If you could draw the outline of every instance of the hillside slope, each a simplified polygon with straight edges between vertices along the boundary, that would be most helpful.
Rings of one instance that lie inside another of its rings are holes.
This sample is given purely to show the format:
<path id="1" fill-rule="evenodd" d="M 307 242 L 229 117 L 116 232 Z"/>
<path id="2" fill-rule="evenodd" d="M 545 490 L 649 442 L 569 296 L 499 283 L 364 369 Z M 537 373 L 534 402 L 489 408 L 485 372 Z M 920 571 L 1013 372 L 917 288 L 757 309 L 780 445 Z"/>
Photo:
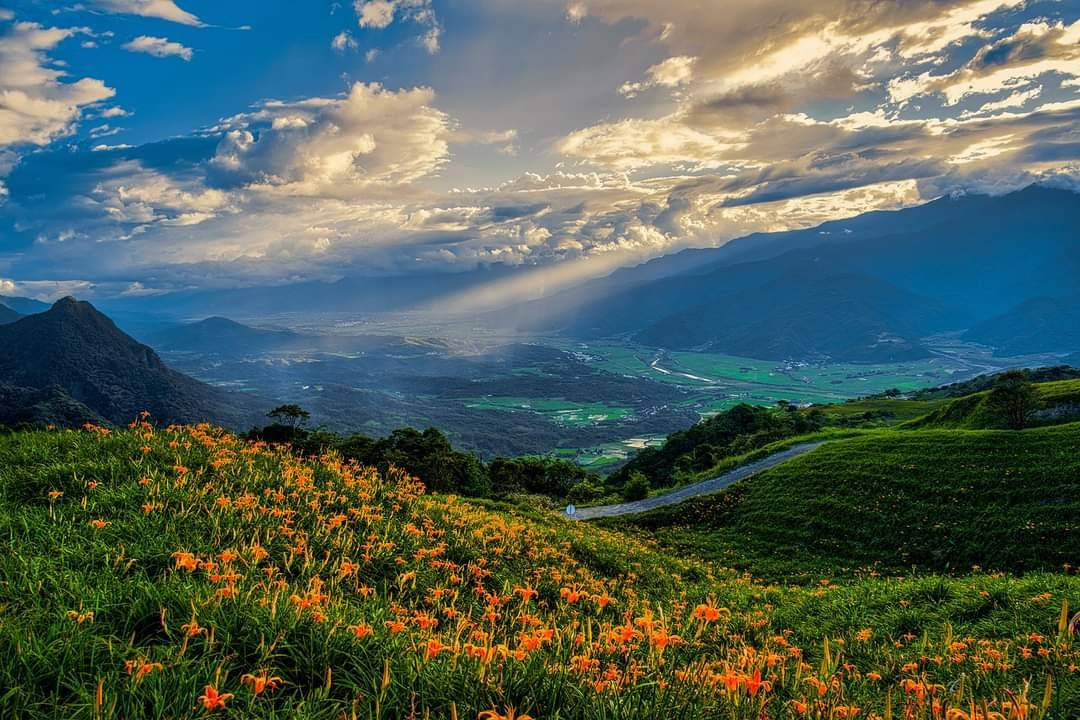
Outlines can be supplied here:
<path id="1" fill-rule="evenodd" d="M 25 297 L 0 295 L 0 304 L 4 305 L 22 315 L 26 315 L 35 314 L 47 311 L 51 305 L 40 301 Z"/>
<path id="2" fill-rule="evenodd" d="M 805 567 L 823 573 L 876 565 L 891 571 L 913 567 L 962 573 L 977 565 L 987 569 L 1019 572 L 1056 569 L 1080 560 L 1080 422 L 1022 431 L 886 430 L 835 442 L 738 484 L 723 493 L 637 517 L 633 523 L 654 532 L 664 542 L 734 566 L 753 567 L 781 574 Z"/>
<path id="3" fill-rule="evenodd" d="M 795 273 L 761 286 L 671 315 L 641 330 L 633 339 L 646 345 L 679 349 L 699 349 L 745 357 L 770 358 L 832 356 L 854 361 L 897 362 L 929 356 L 929 352 L 918 344 L 917 339 L 932 329 L 946 329 L 939 321 L 948 314 L 939 304 L 861 274 L 832 274 L 820 276 Z"/>
<path id="4" fill-rule="evenodd" d="M 953 400 L 921 417 L 904 424 L 905 428 L 935 428 L 994 429 L 1004 427 L 1004 420 L 987 403 L 991 391 L 983 391 Z M 1080 419 L 1080 380 L 1062 380 L 1053 382 L 1039 383 L 1035 385 L 1039 406 L 1031 419 L 1031 424 L 1050 424 Z"/>
<path id="5" fill-rule="evenodd" d="M 975 705 L 1001 712 L 1017 706 L 1030 719 L 1073 716 L 1080 708 L 1078 677 L 1067 670 L 1080 656 L 1061 617 L 1061 599 L 1080 593 L 1080 579 L 1060 575 L 864 581 L 853 585 L 823 584 L 811 589 L 762 585 L 631 542 L 624 536 L 538 514 L 513 515 L 426 493 L 420 483 L 399 474 L 385 476 L 329 458 L 302 460 L 264 446 L 246 444 L 211 428 L 156 430 L 146 424 L 131 431 L 29 433 L 0 437 L 0 532 L 19 552 L 0 554 L 0 716 L 24 718 L 246 717 L 327 720 L 334 718 L 562 718 L 566 720 L 752 718 L 806 715 L 835 718 L 924 715 L 931 699 L 942 713 Z"/>
<path id="6" fill-rule="evenodd" d="M 13 386 L 37 389 L 60 387 L 72 398 L 114 424 L 127 424 L 145 409 L 161 422 L 194 422 L 204 420 L 242 427 L 257 419 L 262 405 L 250 397 L 224 392 L 169 369 L 150 348 L 140 344 L 122 332 L 107 318 L 87 303 L 66 298 L 56 303 L 48 312 L 25 317 L 14 323 L 0 327 L 0 379 Z"/>
<path id="7" fill-rule="evenodd" d="M 1004 313 L 977 325 L 964 334 L 964 340 L 992 346 L 998 355 L 1010 356 L 1066 350 L 1073 351 L 1080 349 L 1080 296 L 1055 298 L 1034 298 L 1026 301 Z"/>
<path id="8" fill-rule="evenodd" d="M 20 319 L 22 315 L 4 304 L 0 303 L 0 325 L 2 325 L 14 322 Z"/>

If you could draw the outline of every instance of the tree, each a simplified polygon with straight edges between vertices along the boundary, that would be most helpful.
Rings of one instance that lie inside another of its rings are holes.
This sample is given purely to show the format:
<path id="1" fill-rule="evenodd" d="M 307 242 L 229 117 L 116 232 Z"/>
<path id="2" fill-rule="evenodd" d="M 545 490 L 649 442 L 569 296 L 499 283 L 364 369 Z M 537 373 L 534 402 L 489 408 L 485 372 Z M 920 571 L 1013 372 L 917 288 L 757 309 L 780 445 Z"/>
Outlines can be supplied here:
<path id="1" fill-rule="evenodd" d="M 637 501 L 647 498 L 650 490 L 650 484 L 648 478 L 640 472 L 634 471 L 623 487 L 622 492 L 623 498 L 628 501 Z"/>
<path id="2" fill-rule="evenodd" d="M 1010 429 L 1019 430 L 1025 428 L 1040 405 L 1038 393 L 1034 386 L 1029 380 L 1026 373 L 1017 370 L 1004 373 L 998 377 L 995 386 L 990 392 L 987 399 L 987 405 Z"/>
<path id="3" fill-rule="evenodd" d="M 287 404 L 276 407 L 266 415 L 278 423 L 289 427 L 295 431 L 310 418 L 310 413 L 298 405 L 294 404 Z"/>

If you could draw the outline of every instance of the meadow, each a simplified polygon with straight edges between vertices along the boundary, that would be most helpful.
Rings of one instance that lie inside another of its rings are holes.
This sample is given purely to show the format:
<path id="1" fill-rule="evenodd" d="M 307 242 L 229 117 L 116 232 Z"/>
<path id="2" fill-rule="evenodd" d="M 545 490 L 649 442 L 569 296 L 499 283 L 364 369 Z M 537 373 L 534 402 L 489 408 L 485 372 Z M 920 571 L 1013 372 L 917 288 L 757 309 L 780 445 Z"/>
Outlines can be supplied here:
<path id="1" fill-rule="evenodd" d="M 722 494 L 700 498 L 631 519 L 672 549 L 779 579 L 815 579 L 818 574 L 870 572 L 902 573 L 908 571 L 966 573 L 973 568 L 1014 573 L 1066 570 L 1080 557 L 1080 454 L 1080 423 L 1021 431 L 889 430 L 859 431 L 736 485 Z"/>
<path id="2" fill-rule="evenodd" d="M 1063 572 L 1001 575 L 822 578 L 812 584 L 766 582 L 672 552 L 651 541 L 506 505 L 428 494 L 420 481 L 393 469 L 384 475 L 331 457 L 299 458 L 282 449 L 244 442 L 210 426 L 159 429 L 144 421 L 129 429 L 25 432 L 0 437 L 0 531 L 14 551 L 0 558 L 0 716 L 24 718 L 245 717 L 260 718 L 537 718 L 946 718 L 950 720 L 1070 718 L 1080 713 L 1080 655 L 1070 608 L 1080 604 L 1080 579 Z M 942 522 L 984 526 L 958 509 Z M 934 526 L 926 543 L 947 540 L 947 528 Z"/>

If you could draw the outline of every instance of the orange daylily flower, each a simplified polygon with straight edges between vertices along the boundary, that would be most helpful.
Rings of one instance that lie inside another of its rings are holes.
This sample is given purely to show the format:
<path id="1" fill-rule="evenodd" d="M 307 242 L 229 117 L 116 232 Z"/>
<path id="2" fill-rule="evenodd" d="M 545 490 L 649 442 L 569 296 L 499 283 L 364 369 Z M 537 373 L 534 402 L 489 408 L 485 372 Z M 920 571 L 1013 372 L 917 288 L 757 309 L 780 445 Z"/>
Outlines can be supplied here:
<path id="1" fill-rule="evenodd" d="M 349 627 L 348 629 L 352 632 L 357 639 L 363 639 L 373 634 L 373 629 L 370 625 L 364 624 L 357 624 Z"/>
<path id="2" fill-rule="evenodd" d="M 505 713 L 501 713 L 494 709 L 483 711 L 478 714 L 477 720 L 534 720 L 530 715 L 524 714 L 517 714 L 513 706 L 506 709 Z"/>
<path id="3" fill-rule="evenodd" d="M 256 675 L 248 673 L 241 676 L 241 683 L 250 685 L 254 695 L 260 695 L 265 689 L 274 690 L 278 688 L 283 679 L 277 676 L 271 676 L 265 671 L 260 674 Z"/>
<path id="4" fill-rule="evenodd" d="M 224 709 L 226 701 L 234 697 L 231 693 L 220 694 L 213 686 L 209 684 L 205 686 L 204 693 L 198 699 L 208 713 L 218 709 Z"/>

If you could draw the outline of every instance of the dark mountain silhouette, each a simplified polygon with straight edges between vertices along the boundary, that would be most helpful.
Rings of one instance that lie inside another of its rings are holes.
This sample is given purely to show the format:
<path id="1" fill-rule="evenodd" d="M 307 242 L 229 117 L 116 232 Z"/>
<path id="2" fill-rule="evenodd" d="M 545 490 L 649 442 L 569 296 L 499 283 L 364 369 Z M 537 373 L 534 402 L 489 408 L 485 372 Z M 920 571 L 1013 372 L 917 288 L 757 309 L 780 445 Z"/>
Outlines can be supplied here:
<path id="1" fill-rule="evenodd" d="M 964 339 L 993 347 L 998 355 L 1018 355 L 1080 349 L 1080 295 L 1066 298 L 1053 298 L 1041 297 L 1025 301 L 1005 313 L 978 324 L 964 335 Z"/>
<path id="2" fill-rule="evenodd" d="M 887 337 L 890 349 L 914 350 L 919 338 L 938 332 L 970 329 L 1053 289 L 1078 287 L 1080 280 L 1080 203 L 1071 191 L 1037 186 L 1001 196 L 968 195 L 942 198 L 922 206 L 893 212 L 876 212 L 806 230 L 744 237 L 720 248 L 677 254 L 579 286 L 554 299 L 522 304 L 499 314 L 505 323 L 522 329 L 564 332 L 585 339 L 625 335 L 671 348 L 707 347 L 762 358 L 797 356 L 812 348 L 842 359 L 861 357 L 866 347 L 879 348 L 873 337 Z M 1042 345 L 1056 351 L 1073 351 L 1078 347 L 1064 326 L 1044 327 Z M 837 277 L 850 279 L 836 288 Z"/>
<path id="3" fill-rule="evenodd" d="M 239 355 L 305 346 L 305 336 L 286 330 L 272 330 L 253 328 L 223 317 L 212 317 L 193 323 L 165 328 L 146 337 L 147 343 L 161 351 L 188 351 L 206 354 Z"/>
<path id="4" fill-rule="evenodd" d="M 104 418 L 73 398 L 62 388 L 55 386 L 44 388 L 27 388 L 0 384 L 0 425 L 8 427 L 54 425 L 61 427 L 77 427 L 86 423 L 103 424 L 108 423 Z"/>
<path id="5" fill-rule="evenodd" d="M 26 317 L 0 328 L 0 381 L 9 386 L 41 390 L 59 386 L 71 398 L 112 423 L 129 423 L 140 411 L 148 410 L 159 423 L 211 421 L 234 427 L 245 427 L 256 420 L 266 405 L 248 396 L 223 392 L 166 367 L 152 349 L 139 343 L 118 329 L 112 321 L 89 304 L 69 297 L 59 301 L 47 312 Z"/>
<path id="6" fill-rule="evenodd" d="M 4 305 L 22 315 L 26 315 L 40 313 L 49 310 L 50 306 L 49 304 L 29 298 L 14 296 L 6 296 L 0 295 L 0 304 Z"/>
<path id="7" fill-rule="evenodd" d="M 22 315 L 4 304 L 0 304 L 0 325 L 7 324 L 19 320 L 22 316 Z"/>

